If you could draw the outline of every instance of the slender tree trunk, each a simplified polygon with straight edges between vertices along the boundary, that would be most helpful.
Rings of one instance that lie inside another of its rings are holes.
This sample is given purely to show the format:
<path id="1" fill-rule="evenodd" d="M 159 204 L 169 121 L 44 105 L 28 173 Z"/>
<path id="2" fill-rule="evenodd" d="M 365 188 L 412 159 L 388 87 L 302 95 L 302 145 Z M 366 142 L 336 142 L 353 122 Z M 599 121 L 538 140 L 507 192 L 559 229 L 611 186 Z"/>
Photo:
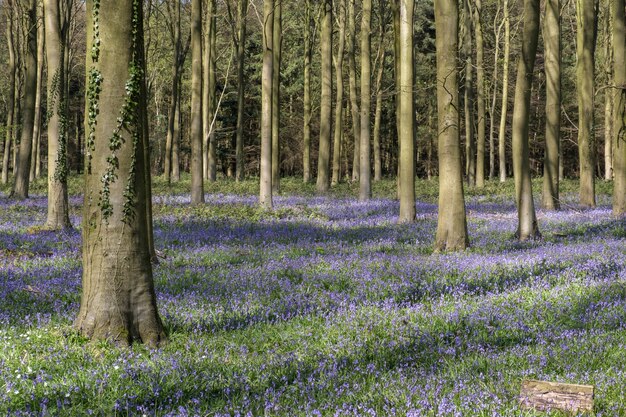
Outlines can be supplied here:
<path id="1" fill-rule="evenodd" d="M 577 26 L 577 59 L 576 63 L 577 83 L 577 91 L 579 114 L 578 140 L 580 171 L 580 204 L 587 207 L 595 207 L 595 152 L 594 117 L 594 61 L 596 30 L 596 0 L 576 0 Z"/>
<path id="2" fill-rule="evenodd" d="M 457 56 L 458 44 L 458 25 L 459 17 L 458 4 L 456 0 L 435 0 L 436 49 L 437 57 L 438 148 L 439 156 L 439 206 L 437 231 L 434 245 L 436 251 L 455 250 L 465 249 L 468 245 L 468 238 L 463 186 L 461 145 L 459 131 L 459 112 Z"/>
<path id="3" fill-rule="evenodd" d="M 542 207 L 549 210 L 556 210 L 560 208 L 559 195 L 559 180 L 558 173 L 560 149 L 561 83 L 560 67 L 561 59 L 560 0 L 548 0 L 546 4 L 543 31 L 545 54 L 546 100 L 545 153 L 543 175 L 543 182 Z"/>
<path id="4" fill-rule="evenodd" d="M 17 167 L 12 195 L 17 198 L 22 199 L 28 198 L 32 143 L 32 139 L 34 124 L 35 105 L 37 82 L 37 59 L 36 55 L 37 43 L 36 8 L 36 0 L 22 0 L 22 7 L 27 16 L 26 22 L 27 26 L 27 33 L 25 59 L 24 98 L 22 128 Z"/>
<path id="5" fill-rule="evenodd" d="M 499 75 L 498 66 L 500 50 L 500 37 L 503 25 L 504 25 L 504 20 L 498 25 L 494 19 L 494 27 L 495 31 L 494 35 L 495 41 L 494 64 L 492 91 L 492 95 L 489 113 L 490 118 L 489 131 L 489 149 L 490 147 L 489 156 L 490 161 L 489 164 L 489 179 L 493 180 L 495 177 L 495 171 L 496 167 L 495 158 L 495 111 L 497 99 L 498 85 Z M 498 6 L 495 20 L 499 15 L 500 8 Z"/>
<path id="6" fill-rule="evenodd" d="M 360 176 L 359 201 L 368 201 L 371 197 L 371 164 L 370 160 L 371 156 L 371 125 L 370 121 L 371 111 L 371 0 L 363 0 L 362 20 L 361 29 L 361 110 L 360 159 Z"/>
<path id="7" fill-rule="evenodd" d="M 328 191 L 330 180 L 329 170 L 330 160 L 331 125 L 332 111 L 332 0 L 324 0 L 322 4 L 323 9 L 322 16 L 321 39 L 320 37 L 321 49 L 321 92 L 320 115 L 320 131 L 317 180 L 316 186 L 317 192 L 324 192 Z"/>
<path id="8" fill-rule="evenodd" d="M 476 185 L 476 140 L 474 128 L 475 124 L 474 103 L 473 68 L 472 57 L 472 20 L 469 0 L 463 0 L 464 10 L 464 15 L 462 33 L 463 31 L 463 55 L 465 59 L 465 98 L 464 102 L 465 118 L 466 154 L 466 172 L 468 184 L 471 188 Z"/>
<path id="9" fill-rule="evenodd" d="M 208 159 L 207 163 L 208 167 L 208 171 L 207 176 L 209 181 L 216 181 L 217 174 L 216 137 L 215 117 L 217 110 L 216 96 L 217 50 L 217 7 L 216 0 L 209 0 L 209 10 L 208 15 L 209 23 L 209 37 L 208 50 L 210 54 L 208 61 L 208 99 L 206 112 L 209 117 L 209 125 L 204 129 L 208 138 Z"/>
<path id="10" fill-rule="evenodd" d="M 168 0 L 167 4 L 170 17 L 171 37 L 173 46 L 172 79 L 172 93 L 171 91 L 165 149 L 164 166 L 164 175 L 167 182 L 171 181 L 174 168 L 173 157 L 174 142 L 177 141 L 176 133 L 176 129 L 180 92 L 181 62 L 184 58 L 182 57 L 181 30 L 181 5 L 179 1 L 172 1 Z M 173 5 L 173 11 L 169 6 Z"/>
<path id="11" fill-rule="evenodd" d="M 6 127 L 2 168 L 2 175 L 1 180 L 2 184 L 8 184 L 8 175 L 11 152 L 12 137 L 15 130 L 14 124 L 15 92 L 16 77 L 17 67 L 15 57 L 13 15 L 14 7 L 13 0 L 8 0 L 5 7 L 6 19 L 6 34 L 8 54 L 9 55 L 8 64 L 8 93 L 7 110 Z"/>
<path id="12" fill-rule="evenodd" d="M 345 1 L 336 1 L 338 11 L 339 35 L 337 50 L 337 56 L 335 61 L 336 89 L 335 121 L 334 125 L 333 144 L 333 153 L 332 174 L 331 185 L 336 185 L 340 181 L 341 175 L 341 160 L 343 132 L 343 97 L 344 93 L 343 70 L 344 52 L 345 46 L 346 18 Z"/>
<path id="13" fill-rule="evenodd" d="M 382 81 L 385 67 L 384 63 L 385 59 L 385 51 L 384 46 L 381 45 L 379 57 L 379 65 L 376 78 L 376 94 L 375 117 L 373 135 L 374 168 L 374 181 L 382 181 L 382 167 L 381 144 L 381 127 L 383 99 Z M 383 34 L 381 31 L 381 44 L 383 41 Z"/>
<path id="14" fill-rule="evenodd" d="M 35 109 L 33 129 L 33 144 L 31 158 L 31 164 L 29 176 L 29 181 L 32 182 L 40 176 L 40 157 L 42 117 L 42 108 L 41 104 L 42 100 L 43 81 L 45 45 L 45 35 L 43 19 L 43 5 L 38 2 L 37 9 L 37 86 L 35 102 Z"/>
<path id="15" fill-rule="evenodd" d="M 498 151 L 499 159 L 499 178 L 501 183 L 505 182 L 507 177 L 506 164 L 506 124 L 508 108 L 508 88 L 510 53 L 510 26 L 508 0 L 504 0 L 504 6 L 503 4 L 504 13 L 505 33 L 503 59 L 502 91 L 501 112 L 498 137 L 499 145 Z"/>
<path id="16" fill-rule="evenodd" d="M 348 60 L 349 78 L 350 100 L 352 127 L 354 140 L 353 155 L 352 181 L 359 181 L 360 169 L 360 146 L 361 142 L 360 135 L 361 134 L 360 113 L 358 99 L 359 94 L 357 88 L 356 54 L 355 49 L 356 39 L 355 6 L 356 0 L 348 0 L 348 27 L 346 51 Z"/>
<path id="17" fill-rule="evenodd" d="M 613 167 L 614 165 L 614 181 L 613 214 L 616 216 L 624 216 L 626 213 L 626 41 L 625 18 L 625 7 L 624 0 L 615 0 L 612 4 L 613 35 L 614 79 L 614 83 L 616 87 L 613 91 L 614 105 L 614 121 L 613 138 L 615 149 Z"/>
<path id="18" fill-rule="evenodd" d="M 202 119 L 202 36 L 201 32 L 202 22 L 202 0 L 192 0 L 191 25 L 191 46 L 192 60 L 191 69 L 192 73 L 191 98 L 191 120 L 190 127 L 191 149 L 191 204 L 204 203 L 203 178 L 202 155 L 202 136 L 203 132 Z"/>
<path id="19" fill-rule="evenodd" d="M 179 149 L 180 151 L 181 133 L 181 98 L 180 94 L 181 88 L 181 81 L 179 77 L 179 83 L 177 88 L 178 92 L 176 104 L 174 111 L 174 124 L 172 142 L 172 159 L 171 180 L 174 182 L 180 182 L 180 156 Z"/>
<path id="20" fill-rule="evenodd" d="M 413 18 L 414 4 L 413 0 L 400 0 L 399 9 L 399 50 L 400 72 L 399 76 L 400 82 L 399 88 L 400 94 L 400 118 L 401 122 L 400 139 L 400 169 L 399 188 L 400 206 L 399 223 L 411 223 L 415 221 L 416 210 L 415 205 L 414 121 L 413 72 L 414 68 L 413 53 Z"/>
<path id="21" fill-rule="evenodd" d="M 88 147 L 93 153 L 86 179 L 83 225 L 83 269 L 81 306 L 74 325 L 85 337 L 97 340 L 108 340 L 118 345 L 127 345 L 138 340 L 150 346 L 157 346 L 167 338 L 158 313 L 150 260 L 147 211 L 145 204 L 149 197 L 144 170 L 148 169 L 144 155 L 146 136 L 143 126 L 146 103 L 141 93 L 143 78 L 140 43 L 142 28 L 142 4 L 135 0 L 95 3 L 87 0 L 87 25 L 92 27 L 94 49 L 89 47 L 87 86 L 107 94 L 88 94 L 88 100 L 101 111 L 87 115 L 86 131 L 91 132 Z"/>
<path id="22" fill-rule="evenodd" d="M 613 180 L 613 95 L 610 90 L 606 90 L 605 97 L 604 142 L 604 168 L 605 180 L 609 181 Z M 605 43 L 605 72 L 607 85 L 614 84 L 613 75 L 613 59 L 612 24 L 611 13 L 605 13 L 605 23 L 604 27 Z M 606 1 L 607 9 L 613 7 L 612 2 Z"/>
<path id="23" fill-rule="evenodd" d="M 482 16 L 482 9 L 481 0 L 474 0 L 474 24 L 476 43 L 476 65 L 477 87 L 477 113 L 476 168 L 476 187 L 483 188 L 485 184 L 485 152 L 486 128 L 485 82 L 484 53 L 483 39 Z"/>
<path id="24" fill-rule="evenodd" d="M 45 226 L 51 230 L 70 228 L 69 211 L 67 185 L 67 177 L 69 170 L 67 159 L 68 127 L 68 113 L 67 98 L 65 88 L 66 70 L 64 66 L 65 32 L 67 28 L 67 23 L 61 13 L 59 0 L 44 0 L 44 6 L 45 12 L 46 54 L 48 65 L 48 78 L 47 83 L 48 111 L 49 117 L 47 130 L 48 142 L 48 207 L 47 218 Z"/>
<path id="25" fill-rule="evenodd" d="M 244 145 L 243 128 L 245 104 L 245 76 L 244 72 L 245 66 L 246 19 L 248 6 L 248 0 L 240 0 L 238 3 L 238 27 L 237 56 L 238 63 L 237 78 L 238 85 L 237 90 L 238 100 L 236 132 L 236 150 L 235 148 L 236 162 L 235 177 L 238 182 L 243 180 L 244 176 Z"/>
<path id="26" fill-rule="evenodd" d="M 261 123 L 261 146 L 260 195 L 259 202 L 262 207 L 269 210 L 273 209 L 272 192 L 272 107 L 273 61 L 273 48 L 274 0 L 264 0 L 263 15 L 263 56 L 262 79 L 262 100 Z"/>
<path id="27" fill-rule="evenodd" d="M 311 180 L 311 162 L 310 158 L 311 142 L 311 122 L 312 118 L 311 105 L 311 68 L 312 54 L 311 13 L 311 0 L 306 0 L 305 6 L 304 43 L 304 72 L 303 76 L 304 80 L 303 105 L 304 105 L 303 124 L 303 181 L 308 184 Z"/>
<path id="28" fill-rule="evenodd" d="M 513 123 L 513 163 L 518 214 L 518 228 L 516 234 L 519 240 L 523 241 L 540 237 L 535 211 L 532 190 L 529 155 L 529 140 L 528 136 L 529 124 L 531 88 L 538 41 L 540 19 L 539 14 L 539 0 L 524 0 L 524 23 L 522 39 L 522 52 L 518 62 Z"/>
<path id="29" fill-rule="evenodd" d="M 280 99 L 281 95 L 280 90 L 280 73 L 281 59 L 282 37 L 282 0 L 278 0 L 275 6 L 273 17 L 274 18 L 273 37 L 273 70 L 272 93 L 272 192 L 278 194 L 280 191 L 280 131 L 281 107 Z"/>

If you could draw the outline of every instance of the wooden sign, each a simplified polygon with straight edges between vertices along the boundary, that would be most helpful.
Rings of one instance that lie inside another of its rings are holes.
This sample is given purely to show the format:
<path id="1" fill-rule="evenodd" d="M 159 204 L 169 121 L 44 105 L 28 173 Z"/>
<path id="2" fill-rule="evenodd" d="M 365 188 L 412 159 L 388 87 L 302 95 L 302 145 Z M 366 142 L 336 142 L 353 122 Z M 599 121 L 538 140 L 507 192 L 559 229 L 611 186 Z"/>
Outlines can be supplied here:
<path id="1" fill-rule="evenodd" d="M 521 408 L 541 411 L 560 410 L 568 412 L 593 412 L 594 387 L 590 385 L 585 385 L 567 384 L 543 381 L 531 380 L 523 380 L 519 399 Z"/>

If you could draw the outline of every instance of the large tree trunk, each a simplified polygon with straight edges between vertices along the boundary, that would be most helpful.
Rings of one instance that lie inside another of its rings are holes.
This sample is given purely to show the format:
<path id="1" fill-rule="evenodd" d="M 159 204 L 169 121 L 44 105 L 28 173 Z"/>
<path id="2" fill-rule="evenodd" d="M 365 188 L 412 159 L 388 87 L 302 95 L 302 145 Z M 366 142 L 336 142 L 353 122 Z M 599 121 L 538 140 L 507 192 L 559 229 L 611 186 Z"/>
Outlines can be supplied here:
<path id="1" fill-rule="evenodd" d="M 483 188 L 485 184 L 485 150 L 486 128 L 485 84 L 484 51 L 483 41 L 482 16 L 482 9 L 481 0 L 475 0 L 473 16 L 476 44 L 476 66 L 477 88 L 477 129 L 476 152 L 476 187 Z"/>
<path id="2" fill-rule="evenodd" d="M 579 113 L 578 140 L 580 175 L 580 204 L 587 207 L 595 207 L 595 152 L 594 115 L 594 61 L 596 30 L 596 9 L 595 0 L 577 0 L 576 4 L 577 24 L 577 59 L 576 64 L 578 105 Z"/>
<path id="3" fill-rule="evenodd" d="M 280 73 L 281 59 L 282 37 L 282 0 L 279 0 L 275 7 L 273 16 L 274 20 L 273 35 L 273 46 L 272 50 L 273 56 L 272 104 L 272 187 L 273 193 L 278 194 L 280 191 L 280 121 L 281 116 L 280 89 Z"/>
<path id="4" fill-rule="evenodd" d="M 28 198 L 30 166 L 31 162 L 32 139 L 34 124 L 36 92 L 37 84 L 37 60 L 36 56 L 37 42 L 36 5 L 36 0 L 22 0 L 22 7 L 27 16 L 26 22 L 27 28 L 27 33 L 25 57 L 25 67 L 23 108 L 22 129 L 15 177 L 15 181 L 12 193 L 13 196 L 20 199 Z"/>
<path id="5" fill-rule="evenodd" d="M 399 223 L 411 223 L 415 221 L 416 210 L 415 205 L 415 170 L 414 147 L 414 126 L 413 71 L 414 67 L 413 54 L 413 18 L 414 4 L 413 0 L 400 0 L 399 9 L 400 28 L 399 33 L 399 50 L 400 72 L 399 76 L 400 108 L 400 165 L 399 190 L 400 204 Z"/>
<path id="6" fill-rule="evenodd" d="M 311 121 L 312 117 L 311 106 L 311 69 L 312 53 L 311 14 L 311 0 L 306 0 L 305 8 L 304 39 L 304 68 L 303 81 L 304 85 L 303 100 L 303 180 L 306 184 L 311 181 L 311 161 L 310 157 L 311 145 Z"/>
<path id="7" fill-rule="evenodd" d="M 45 226 L 50 229 L 62 229 L 72 227 L 69 218 L 69 210 L 67 186 L 67 178 L 69 171 L 67 160 L 68 126 L 68 110 L 65 83 L 67 73 L 64 65 L 65 33 L 67 29 L 67 23 L 61 13 L 59 0 L 45 0 L 43 6 L 45 11 L 46 55 L 48 66 L 47 92 L 49 117 L 47 130 L 48 142 L 48 207 L 47 218 Z"/>
<path id="8" fill-rule="evenodd" d="M 261 126 L 260 195 L 259 202 L 262 207 L 269 210 L 273 209 L 272 192 L 272 95 L 273 73 L 273 48 L 274 0 L 264 0 L 263 31 L 263 56 L 262 79 L 262 97 Z"/>
<path id="9" fill-rule="evenodd" d="M 336 88 L 335 113 L 335 118 L 333 138 L 333 153 L 332 172 L 331 185 L 335 185 L 339 183 L 341 176 L 341 159 L 343 136 L 343 97 L 344 93 L 343 70 L 346 24 L 346 9 L 345 0 L 335 2 L 338 9 L 338 21 L 339 25 L 337 53 L 335 61 Z"/>
<path id="10" fill-rule="evenodd" d="M 456 0 L 435 0 L 435 10 L 437 69 L 438 136 L 439 168 L 439 206 L 437 231 L 434 246 L 437 251 L 465 249 L 468 245 L 468 239 L 463 184 L 461 147 L 459 134 L 458 89 L 458 73 L 456 61 L 458 46 L 458 4 Z"/>
<path id="11" fill-rule="evenodd" d="M 501 115 L 499 126 L 498 140 L 499 170 L 499 179 L 501 183 L 505 182 L 507 177 L 506 162 L 506 124 L 508 108 L 508 89 L 510 53 L 510 26 L 508 0 L 504 0 L 504 15 L 505 33 L 503 59 Z"/>
<path id="12" fill-rule="evenodd" d="M 604 126 L 604 177 L 607 182 L 613 180 L 613 95 L 610 90 L 606 90 L 604 95 L 605 99 Z M 604 38 L 605 36 L 605 58 L 604 65 L 607 85 L 614 84 L 613 69 L 613 51 L 611 13 L 605 13 Z M 612 6 L 612 1 L 606 1 L 605 6 L 609 11 Z"/>
<path id="13" fill-rule="evenodd" d="M 361 132 L 360 117 L 360 113 L 358 99 L 356 61 L 356 53 L 355 51 L 356 39 L 355 6 L 356 0 L 348 0 L 348 27 L 346 51 L 348 60 L 349 78 L 350 103 L 352 126 L 354 142 L 353 153 L 352 176 L 352 181 L 359 181 L 360 169 L 360 146 L 361 142 L 360 137 Z"/>
<path id="14" fill-rule="evenodd" d="M 543 179 L 542 207 L 552 211 L 560 208 L 559 197 L 559 178 L 558 174 L 560 147 L 561 83 L 560 66 L 561 60 L 560 39 L 561 35 L 560 24 L 560 0 L 548 0 L 546 4 L 543 34 L 545 51 L 546 102 L 545 151 Z"/>
<path id="15" fill-rule="evenodd" d="M 203 143 L 202 108 L 202 35 L 201 31 L 202 23 L 202 0 L 192 0 L 191 25 L 191 47 L 192 57 L 191 70 L 192 74 L 191 87 L 191 115 L 190 130 L 191 152 L 191 204 L 204 203 L 203 177 L 202 148 Z"/>
<path id="16" fill-rule="evenodd" d="M 531 88 L 538 41 L 540 19 L 539 12 L 539 0 L 524 0 L 524 23 L 522 39 L 522 52 L 518 62 L 516 87 L 515 94 L 512 141 L 513 147 L 513 162 L 516 196 L 516 201 L 518 212 L 518 226 L 516 235 L 520 241 L 537 238 L 540 236 L 535 211 L 532 190 L 529 155 L 529 140 L 528 136 L 529 126 Z"/>
<path id="17" fill-rule="evenodd" d="M 324 0 L 322 4 L 323 9 L 322 13 L 321 42 L 321 92 L 320 115 L 320 133 L 318 157 L 318 167 L 316 188 L 318 192 L 324 192 L 328 191 L 330 180 L 329 170 L 330 160 L 331 125 L 332 115 L 332 0 Z"/>
<path id="18" fill-rule="evenodd" d="M 37 9 L 37 86 L 35 102 L 35 109 L 32 139 L 33 143 L 31 151 L 31 163 L 29 177 L 29 181 L 31 182 L 40 177 L 41 138 L 42 118 L 42 104 L 43 78 L 45 59 L 44 61 L 45 47 L 45 37 L 43 9 L 43 5 L 38 2 Z M 62 89 L 66 86 L 62 84 Z"/>
<path id="19" fill-rule="evenodd" d="M 15 129 L 14 124 L 15 92 L 16 76 L 17 68 L 15 56 L 13 16 L 14 6 L 13 1 L 9 0 L 5 6 L 6 20 L 6 34 L 8 54 L 9 55 L 8 64 L 8 95 L 7 106 L 6 129 L 4 147 L 4 151 L 2 163 L 2 175 L 1 180 L 2 184 L 8 184 L 8 176 L 12 139 Z"/>
<path id="20" fill-rule="evenodd" d="M 245 104 L 245 76 L 244 72 L 245 66 L 246 19 L 248 4 L 248 0 L 240 0 L 238 3 L 238 13 L 237 60 L 238 64 L 237 71 L 237 84 L 238 82 L 237 93 L 238 99 L 236 133 L 236 142 L 235 157 L 236 161 L 235 176 L 237 182 L 242 181 L 244 177 L 244 145 L 243 128 Z"/>
<path id="21" fill-rule="evenodd" d="M 614 181 L 613 214 L 617 216 L 622 216 L 626 214 L 626 66 L 625 7 L 624 0 L 614 0 L 612 12 L 613 20 L 613 32 L 614 82 L 617 88 L 613 89 L 614 107 L 614 131 L 613 129 L 615 150 L 614 157 Z"/>
<path id="22" fill-rule="evenodd" d="M 371 125 L 370 121 L 371 109 L 371 0 L 363 0 L 362 20 L 361 29 L 361 117 L 360 156 L 359 201 L 368 201 L 371 197 L 371 164 L 370 160 L 371 152 Z"/>
<path id="23" fill-rule="evenodd" d="M 89 48 L 87 84 L 93 94 L 88 93 L 88 101 L 100 111 L 88 115 L 86 130 L 91 133 L 88 146 L 93 153 L 85 179 L 86 183 L 83 213 L 83 269 L 81 306 L 74 325 L 86 337 L 96 340 L 107 340 L 118 345 L 128 345 L 136 340 L 154 347 L 165 341 L 166 336 L 157 308 L 150 260 L 147 211 L 145 205 L 149 197 L 144 171 L 148 168 L 145 163 L 144 150 L 147 139 L 143 125 L 146 105 L 141 86 L 144 79 L 141 58 L 142 9 L 135 0 L 96 3 L 97 10 L 91 0 L 87 4 L 87 25 L 93 27 L 94 48 Z"/>

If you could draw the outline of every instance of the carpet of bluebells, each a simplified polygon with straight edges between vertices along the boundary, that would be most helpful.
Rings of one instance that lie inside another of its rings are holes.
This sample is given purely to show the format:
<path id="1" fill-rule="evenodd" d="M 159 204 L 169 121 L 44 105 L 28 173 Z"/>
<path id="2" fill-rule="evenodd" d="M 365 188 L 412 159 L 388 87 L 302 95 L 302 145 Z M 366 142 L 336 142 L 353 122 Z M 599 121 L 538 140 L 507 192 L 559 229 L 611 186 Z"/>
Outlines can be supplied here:
<path id="1" fill-rule="evenodd" d="M 140 345 L 121 350 L 102 342 L 88 342 L 72 329 L 80 295 L 80 196 L 71 197 L 73 231 L 45 232 L 46 196 L 15 202 L 0 192 L 0 415 L 31 416 L 63 415 L 232 416 L 506 416 L 535 415 L 519 409 L 517 399 L 522 378 L 595 385 L 596 416 L 626 416 L 626 221 L 611 216 L 609 195 L 600 196 L 598 209 L 584 210 L 576 207 L 574 194 L 564 197 L 565 210 L 557 212 L 537 211 L 543 240 L 521 243 L 513 240 L 517 214 L 510 196 L 471 195 L 467 200 L 471 249 L 460 253 L 432 254 L 437 208 L 432 199 L 417 200 L 418 221 L 411 225 L 397 225 L 398 202 L 382 197 L 362 204 L 353 197 L 279 196 L 271 213 L 258 209 L 253 195 L 208 193 L 205 206 L 189 206 L 189 195 L 160 193 L 154 197 L 155 240 L 162 261 L 154 269 L 159 309 L 169 332 L 169 344 L 153 352 Z"/>

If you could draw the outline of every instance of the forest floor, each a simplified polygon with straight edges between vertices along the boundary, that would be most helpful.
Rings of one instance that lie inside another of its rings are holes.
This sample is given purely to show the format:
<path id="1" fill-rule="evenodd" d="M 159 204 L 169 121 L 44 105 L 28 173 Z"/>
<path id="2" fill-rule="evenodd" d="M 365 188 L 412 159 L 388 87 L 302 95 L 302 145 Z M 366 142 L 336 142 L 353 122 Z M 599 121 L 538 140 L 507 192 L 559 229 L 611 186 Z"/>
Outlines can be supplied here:
<path id="1" fill-rule="evenodd" d="M 595 416 L 626 416 L 626 220 L 611 217 L 610 184 L 599 182 L 598 208 L 586 211 L 577 206 L 576 181 L 565 181 L 561 212 L 537 211 L 543 240 L 520 243 L 512 239 L 517 224 L 512 184 L 489 183 L 485 191 L 469 190 L 466 197 L 471 248 L 461 253 L 432 254 L 436 222 L 436 181 L 419 181 L 416 224 L 396 225 L 399 207 L 394 198 L 395 180 L 375 184 L 373 200 L 363 203 L 356 201 L 356 185 L 344 184 L 327 196 L 315 196 L 314 187 L 291 178 L 282 182 L 283 194 L 274 198 L 276 209 L 269 213 L 256 207 L 258 185 L 252 180 L 237 184 L 224 180 L 207 186 L 206 205 L 189 206 L 188 179 L 172 187 L 155 178 L 154 215 L 156 246 L 163 258 L 154 271 L 159 310 L 169 333 L 169 344 L 153 352 L 140 345 L 122 350 L 101 342 L 91 344 L 71 329 L 80 299 L 80 179 L 71 179 L 72 230 L 58 233 L 41 230 L 46 215 L 45 180 L 35 183 L 30 200 L 7 200 L 7 188 L 0 188 L 0 415 L 76 415 L 365 416 L 515 416 L 536 414 L 520 411 L 517 398 L 523 378 L 595 385 Z"/>

